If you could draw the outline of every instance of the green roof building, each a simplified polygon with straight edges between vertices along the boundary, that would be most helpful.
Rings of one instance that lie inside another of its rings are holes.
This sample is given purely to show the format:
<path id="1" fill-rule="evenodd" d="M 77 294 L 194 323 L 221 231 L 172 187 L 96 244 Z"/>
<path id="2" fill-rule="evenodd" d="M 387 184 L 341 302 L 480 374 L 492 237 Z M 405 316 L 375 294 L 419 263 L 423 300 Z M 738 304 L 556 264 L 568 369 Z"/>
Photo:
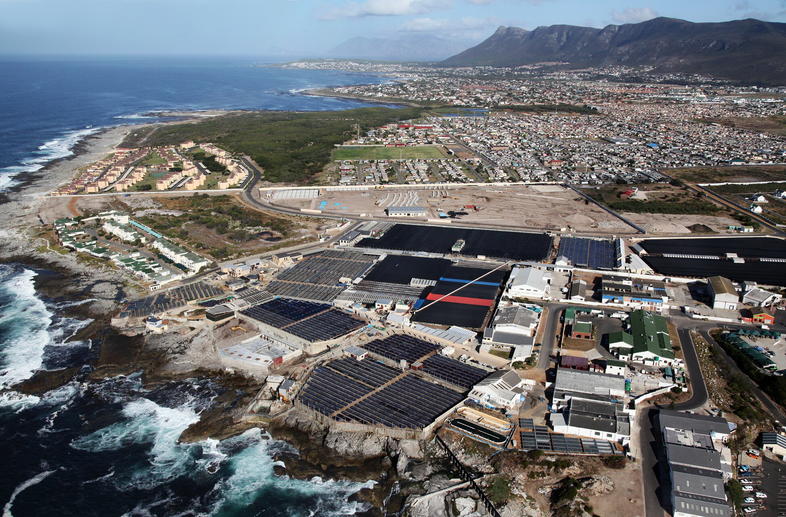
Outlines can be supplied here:
<path id="1" fill-rule="evenodd" d="M 641 310 L 630 312 L 628 332 L 617 332 L 609 334 L 609 347 L 611 351 L 615 352 L 620 359 L 659 365 L 670 365 L 674 363 L 675 357 L 668 328 L 667 320 L 663 317 L 652 312 Z"/>

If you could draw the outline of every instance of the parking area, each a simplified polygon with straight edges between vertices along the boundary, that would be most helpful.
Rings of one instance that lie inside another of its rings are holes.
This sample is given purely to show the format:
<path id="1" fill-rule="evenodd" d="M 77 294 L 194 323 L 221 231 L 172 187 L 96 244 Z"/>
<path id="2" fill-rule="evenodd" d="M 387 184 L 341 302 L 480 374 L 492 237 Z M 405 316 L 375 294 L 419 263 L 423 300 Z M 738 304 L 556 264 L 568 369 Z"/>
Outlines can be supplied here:
<path id="1" fill-rule="evenodd" d="M 763 502 L 763 504 L 754 515 L 760 516 L 773 517 L 786 515 L 786 465 L 778 461 L 767 458 L 764 458 L 762 466 L 761 491 L 769 496 Z"/>
<path id="2" fill-rule="evenodd" d="M 759 451 L 752 451 L 756 454 L 750 454 L 746 451 L 742 451 L 737 458 L 738 469 L 736 478 L 741 482 L 743 493 L 743 514 L 770 517 L 786 515 L 786 468 L 784 464 L 759 455 Z"/>
<path id="3" fill-rule="evenodd" d="M 743 339 L 755 347 L 761 347 L 762 351 L 766 354 L 776 363 L 778 372 L 779 371 L 786 369 L 786 339 L 782 338 L 778 339 L 759 337 L 748 336 Z"/>

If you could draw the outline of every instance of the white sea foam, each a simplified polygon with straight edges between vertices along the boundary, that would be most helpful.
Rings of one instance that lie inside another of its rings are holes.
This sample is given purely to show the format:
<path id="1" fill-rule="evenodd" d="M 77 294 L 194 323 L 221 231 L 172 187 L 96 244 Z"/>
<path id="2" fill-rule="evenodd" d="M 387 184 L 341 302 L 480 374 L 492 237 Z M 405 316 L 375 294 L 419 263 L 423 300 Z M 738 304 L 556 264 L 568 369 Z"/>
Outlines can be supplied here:
<path id="1" fill-rule="evenodd" d="M 5 303 L 0 305 L 0 381 L 0 390 L 8 390 L 0 396 L 0 407 L 8 407 L 17 412 L 42 402 L 42 398 L 24 395 L 10 391 L 11 386 L 30 378 L 37 371 L 43 368 L 48 346 L 56 358 L 58 354 L 69 353 L 68 349 L 89 347 L 93 344 L 89 341 L 70 341 L 78 332 L 92 321 L 69 318 L 57 318 L 52 308 L 37 296 L 35 289 L 35 271 L 0 265 L 0 295 Z M 68 385 L 44 396 L 43 401 L 54 399 L 57 404 L 63 404 L 71 394 Z"/>
<path id="2" fill-rule="evenodd" d="M 364 503 L 348 501 L 349 496 L 364 488 L 374 487 L 374 480 L 363 483 L 347 481 L 324 480 L 318 477 L 307 480 L 303 480 L 276 475 L 273 467 L 279 463 L 274 461 L 270 450 L 281 442 L 272 441 L 258 429 L 250 429 L 238 437 L 229 439 L 224 442 L 225 447 L 237 446 L 238 441 L 246 447 L 230 456 L 227 468 L 231 471 L 229 477 L 219 482 L 213 491 L 219 498 L 210 515 L 218 515 L 246 507 L 254 502 L 264 491 L 287 492 L 316 501 L 315 515 L 352 515 L 366 508 Z"/>
<path id="3" fill-rule="evenodd" d="M 4 506 L 3 511 L 3 517 L 13 517 L 11 510 L 14 502 L 20 493 L 29 488 L 41 482 L 56 471 L 54 470 L 47 471 L 44 471 L 18 485 L 13 491 L 9 500 Z"/>
<path id="4" fill-rule="evenodd" d="M 38 402 L 38 404 L 45 405 L 55 409 L 45 418 L 45 424 L 38 432 L 39 435 L 46 433 L 62 432 L 64 429 L 55 429 L 55 423 L 58 417 L 70 408 L 77 399 L 77 395 L 83 391 L 83 386 L 74 380 L 64 385 L 48 392 L 43 395 Z"/>
<path id="5" fill-rule="evenodd" d="M 121 489 L 148 489 L 167 482 L 190 472 L 195 456 L 198 452 L 196 444 L 180 444 L 177 439 L 187 427 L 199 420 L 197 413 L 189 407 L 171 408 L 163 407 L 148 399 L 142 398 L 127 403 L 122 411 L 124 419 L 73 441 L 71 447 L 92 452 L 117 451 L 132 445 L 148 444 L 150 448 L 147 453 L 147 461 L 130 472 L 120 473 L 116 476 L 116 485 Z"/>
<path id="6" fill-rule="evenodd" d="M 69 132 L 59 138 L 48 141 L 40 145 L 33 155 L 25 159 L 18 165 L 0 168 L 0 192 L 18 184 L 18 176 L 24 173 L 34 172 L 40 170 L 49 162 L 54 160 L 68 157 L 74 154 L 73 149 L 77 144 L 85 138 L 102 130 L 102 128 L 91 127 Z"/>
<path id="7" fill-rule="evenodd" d="M 0 270 L 0 294 L 12 300 L 0 308 L 0 329 L 6 337 L 0 345 L 0 389 L 7 388 L 32 376 L 42 365 L 44 350 L 51 340 L 49 329 L 52 323 L 53 314 L 47 308 L 44 302 L 37 297 L 34 282 L 36 273 L 30 270 L 17 271 L 5 265 Z"/>
<path id="8" fill-rule="evenodd" d="M 144 112 L 142 113 L 137 113 L 125 115 L 118 115 L 112 118 L 123 120 L 143 120 L 159 118 L 155 115 L 152 115 L 148 112 Z"/>

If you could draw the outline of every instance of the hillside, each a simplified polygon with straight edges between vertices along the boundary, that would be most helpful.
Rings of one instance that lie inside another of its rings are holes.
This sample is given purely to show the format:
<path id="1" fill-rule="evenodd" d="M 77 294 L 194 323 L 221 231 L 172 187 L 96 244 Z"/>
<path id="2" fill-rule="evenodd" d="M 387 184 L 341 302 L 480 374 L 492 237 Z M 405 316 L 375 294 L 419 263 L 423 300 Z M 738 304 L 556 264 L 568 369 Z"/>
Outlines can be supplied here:
<path id="1" fill-rule="evenodd" d="M 546 62 L 565 62 L 577 67 L 615 65 L 638 66 L 655 66 L 657 71 L 698 73 L 742 82 L 786 84 L 786 23 L 766 22 L 750 19 L 718 23 L 694 23 L 682 20 L 661 17 L 635 24 L 610 25 L 601 29 L 564 25 L 539 27 L 531 31 L 512 27 L 501 27 L 489 38 L 477 45 L 442 62 L 446 66 L 514 66 Z"/>

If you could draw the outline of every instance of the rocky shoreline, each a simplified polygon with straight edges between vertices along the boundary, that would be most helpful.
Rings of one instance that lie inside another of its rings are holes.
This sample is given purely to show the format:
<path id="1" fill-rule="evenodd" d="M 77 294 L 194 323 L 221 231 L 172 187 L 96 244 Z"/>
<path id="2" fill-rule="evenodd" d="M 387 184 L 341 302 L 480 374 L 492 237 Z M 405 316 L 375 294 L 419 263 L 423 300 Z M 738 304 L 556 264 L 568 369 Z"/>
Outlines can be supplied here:
<path id="1" fill-rule="evenodd" d="M 39 225 L 37 206 L 47 193 L 71 178 L 73 171 L 107 154 L 122 141 L 129 132 L 142 126 L 121 126 L 107 129 L 86 138 L 74 148 L 74 155 L 50 163 L 42 169 L 27 176 L 2 195 L 3 214 L 0 218 L 0 263 L 19 266 L 36 271 L 35 288 L 40 297 L 50 304 L 65 302 L 58 316 L 92 321 L 73 336 L 70 340 L 91 340 L 93 352 L 90 363 L 54 370 L 39 370 L 30 378 L 14 386 L 14 390 L 24 394 L 38 396 L 62 386 L 75 379 L 81 382 L 100 381 L 107 378 L 141 372 L 144 388 L 153 388 L 168 382 L 197 378 L 209 378 L 219 386 L 219 394 L 211 406 L 200 415 L 200 420 L 185 430 L 179 438 L 183 442 L 230 438 L 267 422 L 244 420 L 245 410 L 260 389 L 258 381 L 224 371 L 217 361 L 210 361 L 199 347 L 205 343 L 204 336 L 197 335 L 183 340 L 176 336 L 132 334 L 111 327 L 111 319 L 126 297 L 142 295 L 117 270 L 80 261 L 75 254 L 62 254 L 46 249 L 42 238 L 31 235 L 31 229 Z M 297 448 L 298 454 L 281 456 L 287 468 L 278 473 L 301 479 L 309 479 L 315 476 L 364 482 L 370 480 L 377 481 L 373 489 L 365 489 L 355 496 L 372 507 L 367 515 L 380 516 L 398 479 L 397 463 L 401 463 L 402 453 L 391 443 L 369 440 L 358 450 L 353 449 L 358 437 L 331 434 L 329 439 L 317 439 L 313 429 L 303 432 L 303 422 L 294 422 L 285 418 L 264 426 L 273 438 L 286 441 Z M 409 445 L 410 454 L 417 456 L 416 449 Z"/>

